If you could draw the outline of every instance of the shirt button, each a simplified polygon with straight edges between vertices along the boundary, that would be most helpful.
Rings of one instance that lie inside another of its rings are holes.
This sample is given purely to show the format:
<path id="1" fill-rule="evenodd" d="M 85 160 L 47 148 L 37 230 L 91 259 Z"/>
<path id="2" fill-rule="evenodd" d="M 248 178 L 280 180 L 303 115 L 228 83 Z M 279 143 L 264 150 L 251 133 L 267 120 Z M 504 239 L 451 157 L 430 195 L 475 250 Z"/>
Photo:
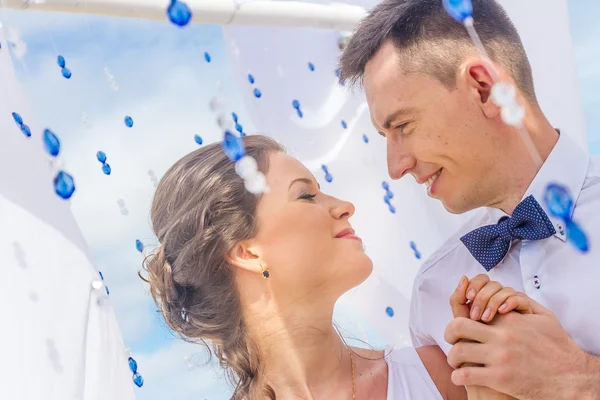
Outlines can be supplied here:
<path id="1" fill-rule="evenodd" d="M 536 274 L 533 278 L 533 286 L 537 289 L 539 289 L 541 286 L 541 282 L 538 276 Z"/>

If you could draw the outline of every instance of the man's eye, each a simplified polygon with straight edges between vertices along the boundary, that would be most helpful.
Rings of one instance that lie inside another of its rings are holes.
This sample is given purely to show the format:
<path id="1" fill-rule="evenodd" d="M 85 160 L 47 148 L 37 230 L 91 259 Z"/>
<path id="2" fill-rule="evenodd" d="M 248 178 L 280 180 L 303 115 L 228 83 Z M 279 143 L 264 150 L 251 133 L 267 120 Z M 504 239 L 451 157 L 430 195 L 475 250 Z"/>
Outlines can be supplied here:
<path id="1" fill-rule="evenodd" d="M 405 123 L 403 124 L 398 125 L 394 128 L 401 131 L 405 131 L 404 130 L 408 125 L 408 123 Z"/>

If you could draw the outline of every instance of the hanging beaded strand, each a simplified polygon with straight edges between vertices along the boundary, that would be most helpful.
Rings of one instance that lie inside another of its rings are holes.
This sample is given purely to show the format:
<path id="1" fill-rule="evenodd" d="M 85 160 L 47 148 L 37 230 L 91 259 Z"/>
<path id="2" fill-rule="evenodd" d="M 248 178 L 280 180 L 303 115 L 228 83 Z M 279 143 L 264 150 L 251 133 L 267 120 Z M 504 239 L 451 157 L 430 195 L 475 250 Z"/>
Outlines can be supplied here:
<path id="1" fill-rule="evenodd" d="M 452 18 L 464 25 L 475 46 L 480 54 L 488 65 L 491 76 L 494 82 L 491 92 L 491 97 L 495 104 L 501 107 L 501 118 L 508 125 L 515 127 L 519 132 L 524 144 L 537 168 L 541 167 L 543 163 L 542 159 L 534 145 L 528 132 L 523 124 L 523 120 L 525 116 L 525 109 L 518 101 L 516 88 L 509 82 L 502 80 L 494 64 L 488 54 L 474 26 L 473 7 L 471 0 L 441 0 L 445 9 Z"/>

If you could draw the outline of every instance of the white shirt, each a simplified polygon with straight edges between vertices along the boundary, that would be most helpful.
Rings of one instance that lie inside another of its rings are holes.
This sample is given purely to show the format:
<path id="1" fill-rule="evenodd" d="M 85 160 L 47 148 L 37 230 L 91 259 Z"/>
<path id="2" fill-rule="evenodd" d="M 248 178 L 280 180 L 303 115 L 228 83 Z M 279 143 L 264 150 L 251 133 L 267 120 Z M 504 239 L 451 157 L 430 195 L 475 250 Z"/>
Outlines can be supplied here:
<path id="1" fill-rule="evenodd" d="M 551 219 L 558 233 L 546 240 L 514 242 L 504 260 L 489 272 L 490 278 L 526 294 L 556 314 L 564 328 L 582 349 L 600 356 L 600 158 L 590 156 L 563 133 L 551 153 L 526 192 L 523 198 L 533 195 Z M 448 300 L 463 274 L 470 278 L 486 271 L 472 256 L 460 240 L 461 236 L 483 225 L 496 224 L 505 213 L 497 209 L 485 208 L 480 210 L 452 237 L 426 261 L 419 271 L 414 284 L 410 317 L 410 331 L 414 347 L 437 344 L 447 353 L 451 347 L 444 339 L 444 330 L 453 317 Z M 586 232 L 590 248 L 588 253 L 582 253 L 567 241 L 561 221 L 552 217 L 548 212 L 544 200 L 546 186 L 550 183 L 558 183 L 568 188 L 575 203 L 572 219 Z"/>
<path id="2" fill-rule="evenodd" d="M 435 385 L 417 353 L 413 347 L 404 347 L 406 348 L 394 349 L 387 348 L 385 351 L 385 359 L 388 366 L 388 379 L 387 400 L 443 400 Z"/>

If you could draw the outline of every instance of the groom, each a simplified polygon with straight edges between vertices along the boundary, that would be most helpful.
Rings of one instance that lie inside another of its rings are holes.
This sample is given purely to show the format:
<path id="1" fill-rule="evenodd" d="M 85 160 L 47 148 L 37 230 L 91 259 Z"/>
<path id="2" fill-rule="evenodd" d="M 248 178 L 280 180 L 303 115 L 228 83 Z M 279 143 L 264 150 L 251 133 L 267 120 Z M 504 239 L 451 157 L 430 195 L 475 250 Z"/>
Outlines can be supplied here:
<path id="1" fill-rule="evenodd" d="M 512 82 L 526 111 L 524 123 L 544 165 L 537 164 L 524 145 L 520 133 L 502 122 L 499 107 L 491 101 L 492 71 L 478 55 L 464 27 L 450 18 L 442 8 L 442 0 L 383 0 L 359 26 L 340 59 L 341 81 L 363 84 L 374 126 L 386 140 L 389 176 L 397 180 L 409 174 L 426 186 L 430 197 L 439 200 L 449 212 L 459 214 L 476 209 L 475 216 L 422 266 L 415 282 L 410 326 L 414 346 L 439 345 L 447 354 L 450 365 L 457 368 L 464 363 L 480 364 L 484 367 L 463 367 L 452 373 L 456 385 L 485 386 L 520 399 L 600 399 L 600 219 L 600 159 L 592 158 L 546 119 L 536 99 L 531 68 L 518 33 L 501 6 L 493 0 L 474 0 L 476 28 L 503 78 Z M 487 270 L 492 279 L 523 292 L 542 305 L 532 316 L 512 313 L 484 325 L 491 317 L 477 303 L 471 306 L 471 319 L 453 318 L 448 299 L 462 275 L 472 277 Z M 587 254 L 577 250 L 567 238 L 569 231 L 562 221 L 548 214 L 544 197 L 549 183 L 557 183 L 568 190 L 575 204 L 570 215 L 583 229 L 591 245 Z"/>

